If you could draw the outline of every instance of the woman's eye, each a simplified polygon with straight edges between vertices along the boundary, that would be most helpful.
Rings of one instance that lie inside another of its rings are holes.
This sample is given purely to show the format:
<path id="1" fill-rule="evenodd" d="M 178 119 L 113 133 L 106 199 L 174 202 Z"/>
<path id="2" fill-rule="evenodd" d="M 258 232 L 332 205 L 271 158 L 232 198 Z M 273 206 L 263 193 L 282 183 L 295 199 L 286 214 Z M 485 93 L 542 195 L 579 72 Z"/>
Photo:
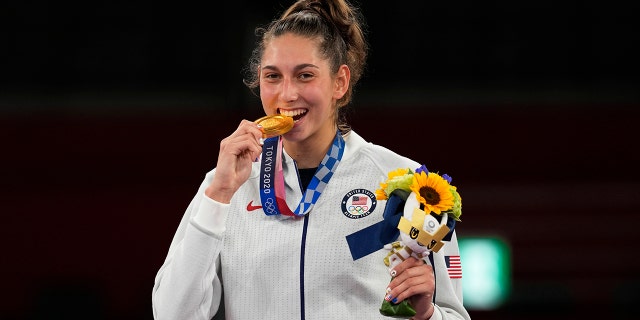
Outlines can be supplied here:
<path id="1" fill-rule="evenodd" d="M 269 73 L 264 75 L 264 78 L 267 79 L 271 80 L 278 79 L 278 74 L 273 73 Z"/>
<path id="2" fill-rule="evenodd" d="M 303 73 L 299 75 L 299 78 L 303 80 L 307 80 L 313 78 L 313 74 L 311 73 Z"/>

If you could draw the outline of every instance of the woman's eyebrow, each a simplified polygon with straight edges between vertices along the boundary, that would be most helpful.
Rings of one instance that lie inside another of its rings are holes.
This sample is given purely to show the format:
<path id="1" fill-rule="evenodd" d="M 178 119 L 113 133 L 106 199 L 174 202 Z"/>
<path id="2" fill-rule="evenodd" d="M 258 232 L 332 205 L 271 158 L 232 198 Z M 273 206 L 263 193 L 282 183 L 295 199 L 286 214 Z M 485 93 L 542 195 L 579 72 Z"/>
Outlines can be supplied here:
<path id="1" fill-rule="evenodd" d="M 305 68 L 309 67 L 318 69 L 320 68 L 316 65 L 309 63 L 303 63 L 305 64 L 301 64 L 294 67 L 294 71 L 298 71 Z M 279 70 L 276 66 L 270 65 L 266 65 L 261 68 L 263 70 Z"/>

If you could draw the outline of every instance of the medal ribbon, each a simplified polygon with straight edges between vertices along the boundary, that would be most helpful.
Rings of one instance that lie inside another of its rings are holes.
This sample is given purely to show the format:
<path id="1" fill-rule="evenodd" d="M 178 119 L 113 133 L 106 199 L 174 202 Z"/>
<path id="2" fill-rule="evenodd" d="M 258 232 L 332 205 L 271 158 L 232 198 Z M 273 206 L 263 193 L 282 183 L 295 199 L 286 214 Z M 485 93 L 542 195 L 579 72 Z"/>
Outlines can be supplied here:
<path id="1" fill-rule="evenodd" d="M 280 211 L 280 213 L 289 216 L 294 216 L 294 213 L 291 211 L 286 202 L 286 194 L 284 181 L 284 177 L 282 165 L 282 139 L 276 136 L 277 142 L 277 158 L 276 162 L 275 183 L 275 192 L 277 207 Z"/>
<path id="2" fill-rule="evenodd" d="M 284 176 L 282 166 L 282 141 L 280 137 L 275 137 L 269 138 L 264 141 L 260 173 L 260 192 L 263 209 L 266 215 L 275 215 L 280 214 L 292 216 L 303 216 L 311 210 L 320 196 L 336 169 L 343 155 L 345 142 L 341 135 L 337 132 L 334 140 L 330 148 L 320 164 L 295 211 L 292 212 L 286 203 L 286 193 L 284 183 Z"/>

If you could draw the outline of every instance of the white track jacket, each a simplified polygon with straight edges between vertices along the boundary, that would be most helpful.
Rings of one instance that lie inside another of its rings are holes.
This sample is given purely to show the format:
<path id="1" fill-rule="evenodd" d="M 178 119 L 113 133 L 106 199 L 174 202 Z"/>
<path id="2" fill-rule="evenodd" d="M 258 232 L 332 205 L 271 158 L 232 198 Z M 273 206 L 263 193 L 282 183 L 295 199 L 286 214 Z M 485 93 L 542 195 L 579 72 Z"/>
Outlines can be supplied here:
<path id="1" fill-rule="evenodd" d="M 185 213 L 170 245 L 167 256 L 156 276 L 152 294 L 153 315 L 156 320 L 262 319 L 299 319 L 303 320 L 352 319 L 390 319 L 378 313 L 391 277 L 383 260 L 389 251 L 381 249 L 355 260 L 346 240 L 347 236 L 381 221 L 386 201 L 375 201 L 375 192 L 386 179 L 389 171 L 401 168 L 417 169 L 420 164 L 380 146 L 369 143 L 352 131 L 344 137 L 346 144 L 343 157 L 336 171 L 312 210 L 305 217 L 266 216 L 261 208 L 259 184 L 260 162 L 255 162 L 250 178 L 236 193 L 229 204 L 219 203 L 205 196 L 204 191 L 215 174 L 215 169 L 208 173 Z M 424 259 L 433 264 L 436 279 L 435 312 L 432 319 L 471 319 L 462 304 L 461 278 L 450 278 L 447 266 L 448 257 L 459 257 L 459 252 L 455 233 L 438 253 L 432 253 L 432 259 Z M 287 202 L 292 211 L 303 197 L 294 161 L 285 152 L 283 163 Z"/>

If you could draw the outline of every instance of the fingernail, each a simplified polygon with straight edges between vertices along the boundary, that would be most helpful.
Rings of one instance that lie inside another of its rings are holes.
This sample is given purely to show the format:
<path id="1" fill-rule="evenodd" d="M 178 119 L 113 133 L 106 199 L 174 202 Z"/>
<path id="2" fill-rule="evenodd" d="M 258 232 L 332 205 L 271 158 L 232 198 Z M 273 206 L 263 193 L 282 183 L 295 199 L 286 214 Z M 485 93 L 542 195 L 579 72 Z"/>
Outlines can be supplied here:
<path id="1" fill-rule="evenodd" d="M 258 142 L 259 142 L 260 145 L 263 145 L 264 143 L 264 139 L 262 138 L 260 138 Z"/>
<path id="2" fill-rule="evenodd" d="M 390 273 L 391 276 L 394 277 L 396 276 L 396 271 L 395 270 L 391 270 Z"/>
<path id="3" fill-rule="evenodd" d="M 392 300 L 392 296 L 389 294 L 385 296 L 385 300 L 387 301 L 391 301 Z"/>
<path id="4" fill-rule="evenodd" d="M 394 304 L 398 303 L 397 302 L 397 298 L 394 298 L 390 301 Z"/>
<path id="5" fill-rule="evenodd" d="M 386 289 L 386 293 L 389 294 L 391 292 L 391 288 L 389 287 Z"/>

